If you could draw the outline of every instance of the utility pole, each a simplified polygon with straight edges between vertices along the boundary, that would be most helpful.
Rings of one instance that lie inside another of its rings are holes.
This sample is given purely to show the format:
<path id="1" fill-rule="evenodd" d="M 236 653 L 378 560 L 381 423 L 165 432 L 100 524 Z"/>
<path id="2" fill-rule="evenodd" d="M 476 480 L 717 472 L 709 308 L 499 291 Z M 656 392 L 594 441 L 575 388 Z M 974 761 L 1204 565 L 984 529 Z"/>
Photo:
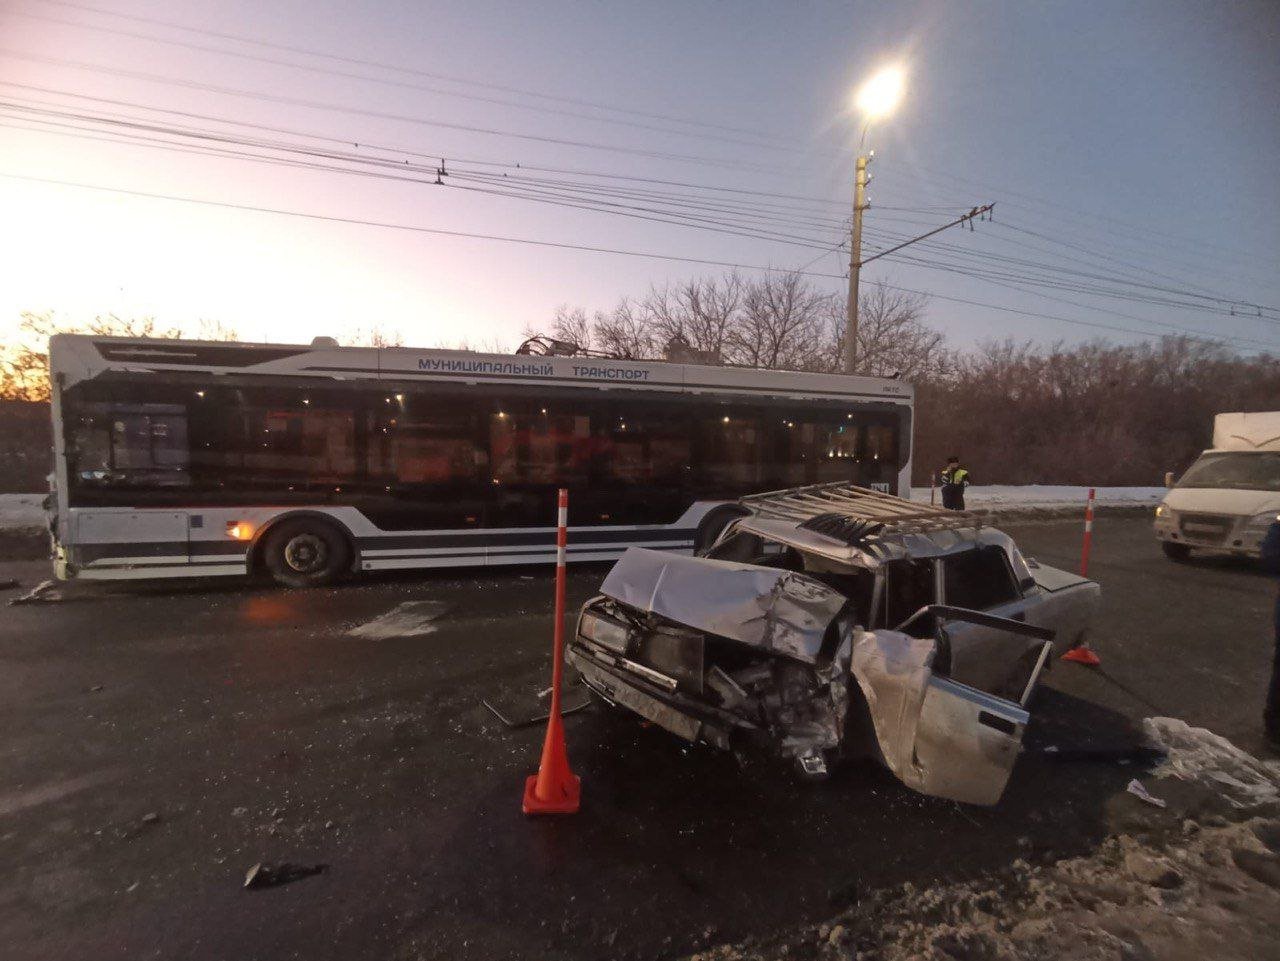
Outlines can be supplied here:
<path id="1" fill-rule="evenodd" d="M 866 208 L 867 169 L 870 157 L 866 154 L 857 157 L 851 234 L 845 340 L 845 373 L 855 374 L 857 361 L 858 307 L 859 279 L 861 260 L 861 242 L 863 213 Z"/>
<path id="2" fill-rule="evenodd" d="M 974 207 L 966 214 L 923 234 L 862 259 L 860 250 L 863 212 L 868 206 L 865 201 L 866 173 L 870 156 L 860 156 L 857 161 L 853 224 L 852 228 L 846 327 L 845 338 L 845 374 L 855 374 L 857 358 L 856 338 L 858 329 L 858 285 L 861 266 L 935 235 L 952 227 L 968 223 L 972 232 L 974 220 L 985 220 L 992 216 L 994 203 Z"/>

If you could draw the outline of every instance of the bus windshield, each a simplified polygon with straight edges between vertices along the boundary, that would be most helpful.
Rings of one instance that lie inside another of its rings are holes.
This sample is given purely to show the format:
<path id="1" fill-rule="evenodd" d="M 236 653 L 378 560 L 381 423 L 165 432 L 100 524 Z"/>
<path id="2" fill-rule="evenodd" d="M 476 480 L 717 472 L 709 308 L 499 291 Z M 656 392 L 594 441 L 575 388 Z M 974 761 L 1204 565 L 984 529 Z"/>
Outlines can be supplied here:
<path id="1" fill-rule="evenodd" d="M 1237 489 L 1267 491 L 1280 491 L 1280 452 L 1222 452 L 1203 454 L 1175 485 L 1179 488 Z"/>

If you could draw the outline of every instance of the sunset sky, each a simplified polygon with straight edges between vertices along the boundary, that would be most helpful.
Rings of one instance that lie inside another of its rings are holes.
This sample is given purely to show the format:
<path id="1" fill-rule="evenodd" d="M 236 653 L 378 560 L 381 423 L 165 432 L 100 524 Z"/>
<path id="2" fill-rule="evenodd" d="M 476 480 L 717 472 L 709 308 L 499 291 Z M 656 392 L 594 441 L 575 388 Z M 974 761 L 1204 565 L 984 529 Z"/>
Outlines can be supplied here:
<path id="1" fill-rule="evenodd" d="M 1175 328 L 1228 337 L 1239 351 L 1280 350 L 1280 4 L 1265 2 L 918 3 L 560 2 L 375 3 L 1 0 L 0 14 L 0 332 L 12 337 L 21 311 L 54 311 L 71 323 L 111 311 L 193 330 L 202 317 L 236 329 L 242 339 L 295 342 L 379 327 L 413 344 L 516 344 L 524 327 L 546 327 L 558 304 L 608 309 L 624 294 L 722 269 L 714 265 L 485 240 L 323 219 L 355 220 L 764 267 L 805 267 L 823 290 L 841 291 L 848 253 L 841 251 L 859 123 L 850 101 L 858 82 L 884 63 L 904 63 L 910 80 L 902 107 L 868 135 L 874 150 L 868 253 L 982 203 L 996 202 L 995 221 L 940 236 L 947 246 L 914 248 L 913 262 L 878 260 L 862 276 L 933 294 L 927 319 L 963 346 L 987 338 L 1140 340 Z M 652 203 L 720 204 L 715 231 L 479 192 L 523 189 L 475 177 L 507 172 L 590 184 L 606 202 L 652 209 Z M 397 180 L 206 154 L 211 135 L 268 138 L 401 163 Z M 442 187 L 412 166 L 443 159 L 449 173 Z M 153 130 L 168 124 L 200 132 L 200 141 Z M 125 194 L 18 178 L 92 185 Z M 136 195 L 180 196 L 230 207 Z"/>

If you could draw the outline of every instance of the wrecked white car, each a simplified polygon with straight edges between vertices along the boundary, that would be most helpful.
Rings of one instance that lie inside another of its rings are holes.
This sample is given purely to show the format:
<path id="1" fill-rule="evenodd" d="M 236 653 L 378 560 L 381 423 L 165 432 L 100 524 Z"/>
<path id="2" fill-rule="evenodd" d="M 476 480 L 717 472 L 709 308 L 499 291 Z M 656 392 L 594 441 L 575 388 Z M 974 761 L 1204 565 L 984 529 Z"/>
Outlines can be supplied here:
<path id="1" fill-rule="evenodd" d="M 1009 537 L 970 514 L 928 507 L 848 484 L 826 484 L 743 498 L 743 516 L 730 524 L 703 558 L 637 548 L 628 549 L 581 612 L 567 655 L 593 693 L 680 736 L 731 750 L 756 745 L 793 762 L 802 774 L 821 778 L 840 757 L 873 755 L 915 791 L 969 803 L 995 804 L 1006 786 L 1029 717 L 1027 706 L 1040 673 L 1054 653 L 1084 641 L 1100 597 L 1097 583 L 1025 560 Z"/>

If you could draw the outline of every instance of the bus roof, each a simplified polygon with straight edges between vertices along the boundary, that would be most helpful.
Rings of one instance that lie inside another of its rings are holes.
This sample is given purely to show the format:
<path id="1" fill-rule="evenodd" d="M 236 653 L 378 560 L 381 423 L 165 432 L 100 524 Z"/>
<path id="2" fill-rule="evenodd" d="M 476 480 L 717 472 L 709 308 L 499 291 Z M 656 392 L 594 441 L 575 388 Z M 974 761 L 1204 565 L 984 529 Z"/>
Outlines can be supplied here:
<path id="1" fill-rule="evenodd" d="M 55 382 L 66 386 L 110 372 L 156 373 L 187 371 L 255 376 L 325 378 L 334 380 L 409 383 L 502 383 L 603 389 L 624 388 L 683 393 L 717 393 L 808 398 L 876 400 L 910 405 L 914 392 L 912 386 L 896 379 L 600 358 L 514 355 L 403 347 L 345 347 L 217 342 L 59 334 L 50 338 L 50 362 Z"/>

